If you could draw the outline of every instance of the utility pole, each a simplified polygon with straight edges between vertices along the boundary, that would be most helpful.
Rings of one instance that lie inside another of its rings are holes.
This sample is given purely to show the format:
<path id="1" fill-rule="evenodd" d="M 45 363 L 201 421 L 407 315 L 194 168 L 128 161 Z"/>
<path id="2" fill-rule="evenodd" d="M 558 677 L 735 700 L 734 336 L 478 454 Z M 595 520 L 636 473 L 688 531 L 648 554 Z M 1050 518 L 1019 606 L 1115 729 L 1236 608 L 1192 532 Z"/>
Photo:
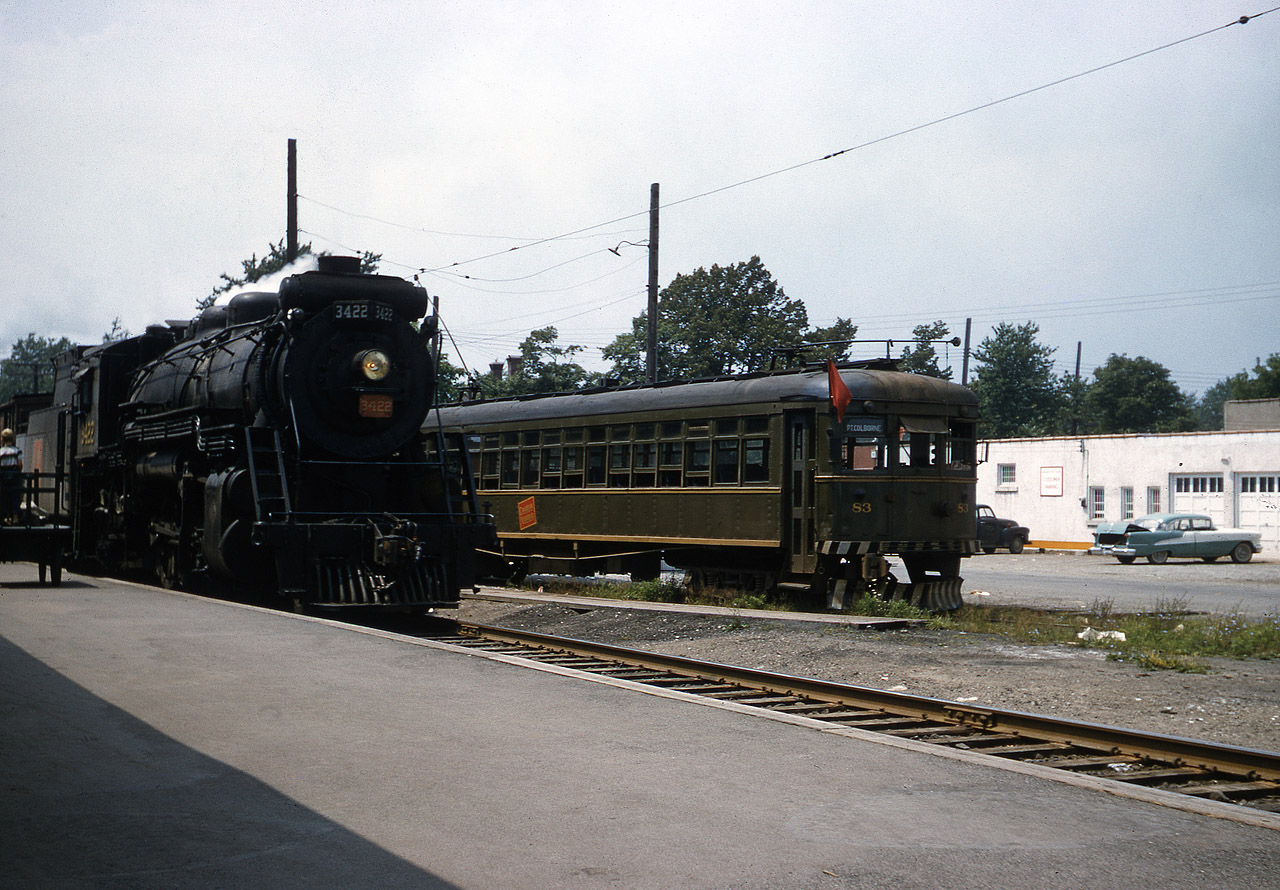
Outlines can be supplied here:
<path id="1" fill-rule="evenodd" d="M 967 387 L 968 379 L 968 375 L 970 348 L 970 341 L 972 317 L 966 319 L 964 343 L 964 350 L 962 364 L 962 377 L 961 384 Z"/>
<path id="2" fill-rule="evenodd" d="M 654 182 L 651 187 L 649 251 L 648 299 L 646 341 L 646 378 L 649 383 L 656 383 L 658 378 L 657 357 L 658 272 L 659 226 L 659 184 Z"/>
<path id="3" fill-rule="evenodd" d="M 1079 406 L 1078 402 L 1081 358 L 1082 346 L 1082 341 L 1078 341 L 1075 365 L 1075 381 L 1077 385 L 1072 393 L 1071 407 L 1072 429 L 1072 435 L 1078 434 Z"/>
<path id="4" fill-rule="evenodd" d="M 291 264 L 296 260 L 298 252 L 297 188 L 297 172 L 296 139 L 290 138 L 287 144 L 287 214 L 286 265 Z"/>

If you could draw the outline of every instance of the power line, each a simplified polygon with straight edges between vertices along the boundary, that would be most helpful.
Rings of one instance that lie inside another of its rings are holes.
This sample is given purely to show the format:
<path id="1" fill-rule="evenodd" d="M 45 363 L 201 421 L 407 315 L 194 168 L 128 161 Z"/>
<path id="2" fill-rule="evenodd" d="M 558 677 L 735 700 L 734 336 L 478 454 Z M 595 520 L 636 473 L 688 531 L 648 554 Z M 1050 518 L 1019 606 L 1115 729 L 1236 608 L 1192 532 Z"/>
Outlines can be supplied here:
<path id="1" fill-rule="evenodd" d="M 1253 19 L 1280 10 L 1278 6 L 1253 15 L 1245 15 L 1234 21 L 1140 52 L 997 99 L 987 102 L 811 159 L 660 205 L 660 211 L 735 189 L 794 171 L 929 128 L 1097 73 L 1209 35 L 1233 26 L 1245 24 Z M 576 236 L 648 214 L 650 210 L 646 209 L 562 234 L 539 239 L 500 251 L 493 252 L 420 272 L 438 272 L 489 259 L 508 253 Z"/>

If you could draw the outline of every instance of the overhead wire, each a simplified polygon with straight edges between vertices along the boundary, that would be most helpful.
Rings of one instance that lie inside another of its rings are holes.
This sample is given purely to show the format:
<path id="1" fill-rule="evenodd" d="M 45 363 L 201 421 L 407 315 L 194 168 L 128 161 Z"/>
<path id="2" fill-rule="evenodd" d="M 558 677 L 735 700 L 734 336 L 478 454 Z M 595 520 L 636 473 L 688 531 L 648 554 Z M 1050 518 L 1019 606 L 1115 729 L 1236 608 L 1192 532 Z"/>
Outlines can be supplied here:
<path id="1" fill-rule="evenodd" d="M 662 210 L 678 206 L 788 173 L 917 132 L 1101 72 L 1247 22 L 1279 10 L 1278 6 L 1253 15 L 1244 15 L 1231 22 L 1185 37 L 1027 89 L 854 145 L 814 158 L 662 204 L 657 209 Z M 509 253 L 576 236 L 649 214 L 650 210 L 646 209 L 557 235 L 538 239 L 528 243 L 422 271 L 438 272 L 501 256 Z"/>

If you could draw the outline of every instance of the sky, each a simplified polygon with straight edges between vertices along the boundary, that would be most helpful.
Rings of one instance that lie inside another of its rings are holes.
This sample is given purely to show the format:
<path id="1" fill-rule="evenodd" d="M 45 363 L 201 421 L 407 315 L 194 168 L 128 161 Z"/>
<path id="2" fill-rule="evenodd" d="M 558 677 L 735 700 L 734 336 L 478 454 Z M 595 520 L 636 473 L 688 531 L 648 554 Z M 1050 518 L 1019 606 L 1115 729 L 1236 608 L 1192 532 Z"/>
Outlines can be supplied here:
<path id="1" fill-rule="evenodd" d="M 996 324 L 1035 321 L 1061 372 L 1074 371 L 1078 343 L 1085 377 L 1114 353 L 1157 360 L 1192 394 L 1280 350 L 1280 13 L 1266 0 L 911 3 L 681 0 L 649 3 L 323 0 L 224 2 L 0 0 L 0 356 L 27 333 L 98 343 L 116 320 L 135 334 L 154 321 L 187 318 L 227 273 L 286 237 L 287 140 L 297 139 L 300 238 L 321 252 L 382 254 L 381 273 L 416 277 L 435 298 L 464 365 L 481 370 L 513 353 L 530 330 L 553 324 L 588 369 L 605 369 L 599 351 L 646 308 L 650 183 L 660 184 L 659 279 L 759 257 L 790 298 L 802 299 L 815 326 L 850 317 L 866 340 L 909 341 L 913 326 L 942 319 L 977 346 Z M 886 344 L 867 341 L 854 354 L 883 356 Z M 959 373 L 960 350 L 938 348 Z"/>

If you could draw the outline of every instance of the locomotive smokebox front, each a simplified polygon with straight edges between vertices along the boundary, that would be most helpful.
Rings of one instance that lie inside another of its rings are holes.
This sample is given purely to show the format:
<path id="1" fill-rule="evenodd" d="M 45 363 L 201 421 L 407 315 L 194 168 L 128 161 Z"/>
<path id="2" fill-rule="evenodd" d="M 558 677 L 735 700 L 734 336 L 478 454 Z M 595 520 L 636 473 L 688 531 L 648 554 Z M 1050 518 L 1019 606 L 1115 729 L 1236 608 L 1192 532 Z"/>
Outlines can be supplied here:
<path id="1" fill-rule="evenodd" d="M 274 362 L 274 390 L 280 403 L 277 408 L 295 418 L 299 432 L 314 445 L 334 455 L 362 460 L 393 453 L 416 436 L 435 397 L 434 371 L 428 335 L 412 325 L 427 312 L 426 290 L 400 278 L 358 274 L 359 259 L 324 257 L 320 271 L 291 276 L 280 287 L 280 306 L 286 313 L 289 335 L 283 340 Z"/>

